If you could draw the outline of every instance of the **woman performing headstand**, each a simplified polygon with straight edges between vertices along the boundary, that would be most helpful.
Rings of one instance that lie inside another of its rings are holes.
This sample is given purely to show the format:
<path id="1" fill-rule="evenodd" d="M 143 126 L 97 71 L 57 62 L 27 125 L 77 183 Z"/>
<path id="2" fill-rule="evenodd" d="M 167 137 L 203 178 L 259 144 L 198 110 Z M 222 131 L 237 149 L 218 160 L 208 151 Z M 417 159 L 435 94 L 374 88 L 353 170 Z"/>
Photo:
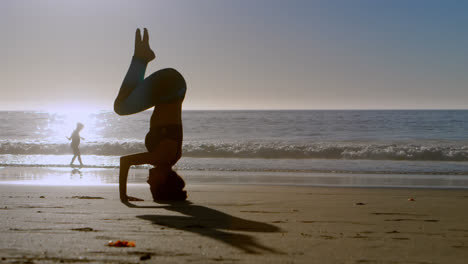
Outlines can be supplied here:
<path id="1" fill-rule="evenodd" d="M 174 69 L 168 68 L 157 71 L 144 79 L 147 64 L 155 58 L 155 53 L 150 49 L 148 32 L 145 27 L 142 40 L 140 30 L 136 30 L 134 54 L 128 71 L 124 79 L 118 95 L 114 103 L 114 111 L 120 115 L 128 115 L 140 112 L 154 106 L 154 110 L 150 120 L 150 128 L 145 139 L 145 145 L 148 152 L 141 153 L 120 157 L 119 185 L 120 197 L 122 202 L 142 200 L 127 195 L 127 182 L 128 172 L 131 165 L 150 164 L 156 167 L 150 170 L 148 182 L 154 200 L 185 200 L 187 196 L 184 190 L 185 184 L 182 178 L 171 167 L 181 158 L 183 136 L 181 112 L 186 90 L 186 84 L 182 75 Z"/>

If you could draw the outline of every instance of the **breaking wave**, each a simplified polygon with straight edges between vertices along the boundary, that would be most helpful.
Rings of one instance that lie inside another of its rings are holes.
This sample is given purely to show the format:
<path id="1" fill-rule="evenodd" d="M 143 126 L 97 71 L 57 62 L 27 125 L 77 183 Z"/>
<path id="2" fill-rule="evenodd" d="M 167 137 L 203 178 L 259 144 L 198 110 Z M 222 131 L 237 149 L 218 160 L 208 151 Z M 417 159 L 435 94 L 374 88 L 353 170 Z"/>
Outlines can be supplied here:
<path id="1" fill-rule="evenodd" d="M 282 142 L 255 143 L 251 142 L 234 143 L 184 142 L 182 154 L 186 157 L 209 158 L 252 158 L 275 159 L 344 159 L 357 160 L 361 159 L 372 160 L 377 160 L 444 161 L 468 161 L 468 145 L 462 144 L 381 144 L 337 143 L 293 144 Z M 0 146 L 0 154 L 23 155 L 54 155 L 71 154 L 70 144 L 54 144 L 11 142 L 2 142 Z M 88 143 L 81 145 L 81 154 L 86 155 L 117 156 L 146 151 L 144 144 L 140 142 L 124 142 Z"/>

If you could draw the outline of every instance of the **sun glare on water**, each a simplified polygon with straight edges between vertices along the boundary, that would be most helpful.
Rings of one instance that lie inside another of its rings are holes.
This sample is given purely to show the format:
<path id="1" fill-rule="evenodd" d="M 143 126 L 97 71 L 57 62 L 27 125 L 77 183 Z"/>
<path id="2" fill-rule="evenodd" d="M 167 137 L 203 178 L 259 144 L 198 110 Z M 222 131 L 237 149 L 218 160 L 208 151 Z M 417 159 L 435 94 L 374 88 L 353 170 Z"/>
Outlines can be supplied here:
<path id="1" fill-rule="evenodd" d="M 10 184 L 33 185 L 63 186 L 99 185 L 108 184 L 114 184 L 116 175 L 117 175 L 114 170 L 110 170 L 95 168 L 68 168 L 65 167 L 61 168 L 36 168 L 32 169 L 26 168 L 22 171 L 21 176 L 4 181 L 2 182 Z"/>
<path id="2" fill-rule="evenodd" d="M 50 133 L 46 135 L 51 141 L 59 143 L 69 141 L 65 138 L 70 136 L 74 129 L 76 129 L 77 123 L 82 123 L 84 127 L 80 134 L 81 137 L 85 138 L 86 141 L 93 141 L 99 133 L 99 129 L 97 127 L 98 120 L 96 111 L 72 109 L 67 111 L 56 111 L 50 112 L 50 116 L 47 129 Z"/>
<path id="3" fill-rule="evenodd" d="M 76 129 L 77 123 L 81 123 L 85 126 L 79 133 L 82 138 L 80 148 L 87 145 L 96 143 L 99 139 L 101 132 L 99 126 L 102 120 L 99 120 L 99 110 L 91 109 L 71 108 L 69 107 L 65 109 L 55 109 L 47 111 L 47 119 L 36 133 L 39 137 L 39 144 L 53 145 L 57 145 L 57 148 L 63 148 L 64 144 L 67 145 L 71 142 L 67 137 L 71 137 L 72 132 Z M 102 175 L 101 169 L 89 168 L 67 167 L 73 155 L 70 147 L 70 154 L 48 155 L 32 155 L 31 159 L 38 159 L 32 160 L 28 163 L 49 164 L 58 164 L 65 167 L 54 167 L 42 170 L 35 170 L 29 171 L 28 175 L 22 175 L 26 178 L 21 180 L 23 184 L 60 185 L 99 185 L 107 182 Z M 88 155 L 82 151 L 82 159 L 85 166 L 92 166 L 96 164 L 92 159 L 93 155 Z M 74 164 L 79 165 L 77 158 Z"/>

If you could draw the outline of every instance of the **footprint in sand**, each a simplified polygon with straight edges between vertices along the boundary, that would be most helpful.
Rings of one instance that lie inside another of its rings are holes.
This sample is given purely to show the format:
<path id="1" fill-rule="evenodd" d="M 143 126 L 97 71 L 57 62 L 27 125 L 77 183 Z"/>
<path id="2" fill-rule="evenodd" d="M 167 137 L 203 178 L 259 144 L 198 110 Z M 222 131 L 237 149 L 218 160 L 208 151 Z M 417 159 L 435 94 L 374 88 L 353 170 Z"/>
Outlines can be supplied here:
<path id="1" fill-rule="evenodd" d="M 386 213 L 378 212 L 374 212 L 370 214 L 377 215 L 394 215 L 411 216 L 426 216 L 428 215 L 420 214 L 404 213 Z"/>
<path id="2" fill-rule="evenodd" d="M 367 236 L 363 236 L 359 234 L 354 235 L 356 236 L 349 237 L 352 238 L 369 238 Z"/>
<path id="3" fill-rule="evenodd" d="M 70 230 L 74 231 L 87 232 L 97 232 L 97 230 L 92 229 L 94 228 L 87 227 L 83 227 L 85 228 L 74 228 Z"/>
<path id="4" fill-rule="evenodd" d="M 287 221 L 278 220 L 276 221 L 272 221 L 272 223 L 286 223 Z"/>
<path id="5" fill-rule="evenodd" d="M 99 197 L 85 196 L 73 196 L 70 198 L 77 199 L 104 199 L 103 197 Z"/>
<path id="6" fill-rule="evenodd" d="M 332 236 L 326 235 L 320 235 L 320 237 L 328 240 L 335 239 L 337 238 Z"/>
<path id="7" fill-rule="evenodd" d="M 417 221 L 432 222 L 439 222 L 439 220 L 433 219 L 422 220 L 418 219 L 386 219 L 383 221 L 397 221 L 395 222 L 404 221 Z"/>
<path id="8" fill-rule="evenodd" d="M 272 213 L 280 213 L 282 212 L 267 211 L 241 211 L 239 212 L 250 213 L 267 213 L 265 214 Z"/>

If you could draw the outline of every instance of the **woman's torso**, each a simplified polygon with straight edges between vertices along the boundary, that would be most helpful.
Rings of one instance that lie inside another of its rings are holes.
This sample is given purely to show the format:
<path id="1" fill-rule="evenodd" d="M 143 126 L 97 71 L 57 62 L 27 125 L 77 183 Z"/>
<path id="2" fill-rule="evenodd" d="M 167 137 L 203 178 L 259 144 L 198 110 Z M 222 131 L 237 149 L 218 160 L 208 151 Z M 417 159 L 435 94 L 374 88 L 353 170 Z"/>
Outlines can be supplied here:
<path id="1" fill-rule="evenodd" d="M 181 111 L 182 113 L 182 102 L 177 102 L 170 104 L 162 104 L 154 108 L 153 113 L 151 117 L 150 124 L 150 128 L 152 127 L 170 125 L 182 125 Z"/>
<path id="2" fill-rule="evenodd" d="M 155 108 L 152 116 L 150 122 L 150 130 L 147 134 L 145 140 L 145 145 L 148 151 L 151 152 L 157 151 L 157 148 L 161 141 L 166 140 L 172 140 L 178 142 L 177 147 L 178 148 L 177 153 L 178 158 L 176 160 L 180 158 L 182 145 L 183 135 L 181 113 L 181 102 L 177 102 L 177 103 L 161 105 Z"/>

